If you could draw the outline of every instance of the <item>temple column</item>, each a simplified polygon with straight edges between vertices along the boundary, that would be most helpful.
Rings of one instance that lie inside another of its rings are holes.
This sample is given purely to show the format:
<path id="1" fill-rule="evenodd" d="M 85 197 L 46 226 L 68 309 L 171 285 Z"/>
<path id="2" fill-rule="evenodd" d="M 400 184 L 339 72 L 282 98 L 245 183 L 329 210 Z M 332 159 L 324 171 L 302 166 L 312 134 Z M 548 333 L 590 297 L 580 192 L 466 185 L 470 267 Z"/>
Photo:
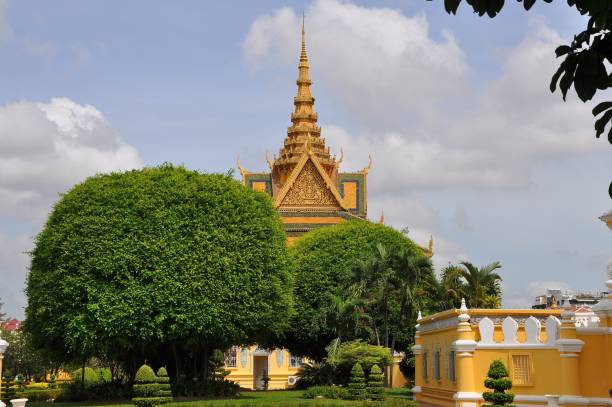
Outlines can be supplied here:
<path id="1" fill-rule="evenodd" d="M 415 357 L 415 384 L 412 391 L 417 401 L 421 392 L 422 380 L 422 341 L 419 328 L 420 328 L 419 320 L 423 318 L 419 310 L 417 318 L 417 323 L 415 326 L 415 343 L 411 348 L 413 353 Z"/>
<path id="2" fill-rule="evenodd" d="M 588 404 L 588 400 L 581 396 L 579 365 L 579 358 L 584 342 L 577 338 L 574 314 L 569 303 L 566 298 L 564 302 L 564 309 L 561 315 L 560 339 L 557 340 L 555 344 L 560 354 L 561 362 L 561 366 L 560 377 L 562 384 L 563 393 L 559 400 L 559 405 L 583 405 Z"/>
<path id="3" fill-rule="evenodd" d="M 459 323 L 457 327 L 457 340 L 453 342 L 453 347 L 456 357 L 456 373 L 457 391 L 454 396 L 458 407 L 476 407 L 480 402 L 482 395 L 476 392 L 474 373 L 474 352 L 476 348 L 475 334 L 469 322 L 470 318 L 464 299 L 462 299 L 460 314 L 458 317 Z"/>

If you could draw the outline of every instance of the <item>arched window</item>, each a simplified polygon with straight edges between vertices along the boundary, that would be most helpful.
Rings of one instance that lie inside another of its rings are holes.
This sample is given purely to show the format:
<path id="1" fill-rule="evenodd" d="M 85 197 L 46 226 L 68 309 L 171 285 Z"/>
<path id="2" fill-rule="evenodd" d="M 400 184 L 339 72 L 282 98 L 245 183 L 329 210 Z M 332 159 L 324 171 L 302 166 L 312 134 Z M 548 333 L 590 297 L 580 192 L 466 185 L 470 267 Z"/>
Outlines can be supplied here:
<path id="1" fill-rule="evenodd" d="M 233 346 L 226 352 L 225 357 L 225 363 L 226 367 L 233 368 L 237 367 L 237 358 L 238 348 L 234 346 Z"/>

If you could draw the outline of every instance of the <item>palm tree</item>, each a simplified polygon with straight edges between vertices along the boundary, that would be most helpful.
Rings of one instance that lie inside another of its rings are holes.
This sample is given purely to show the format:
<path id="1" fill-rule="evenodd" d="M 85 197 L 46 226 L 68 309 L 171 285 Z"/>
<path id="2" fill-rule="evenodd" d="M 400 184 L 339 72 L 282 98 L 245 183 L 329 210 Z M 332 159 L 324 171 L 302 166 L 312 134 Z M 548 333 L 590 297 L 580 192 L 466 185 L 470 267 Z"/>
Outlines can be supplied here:
<path id="1" fill-rule="evenodd" d="M 371 310 L 371 314 L 379 316 L 382 320 L 382 333 L 383 337 L 381 342 L 379 330 L 375 320 L 371 318 L 372 326 L 377 345 L 389 346 L 389 303 L 390 295 L 393 289 L 393 270 L 391 267 L 391 257 L 383 244 L 376 244 L 376 249 L 373 256 L 364 261 L 358 262 L 354 269 L 354 284 L 352 288 L 353 295 L 362 298 L 367 309 Z"/>
<path id="2" fill-rule="evenodd" d="M 452 308 L 457 307 L 460 302 L 461 298 L 466 297 L 464 280 L 462 274 L 464 270 L 459 266 L 450 264 L 443 268 L 442 271 L 440 281 L 438 286 L 439 298 L 440 300 L 437 307 L 434 307 L 440 311 Z"/>
<path id="3" fill-rule="evenodd" d="M 460 264 L 465 268 L 461 272 L 461 277 L 465 280 L 464 293 L 468 303 L 471 308 L 485 308 L 489 307 L 496 308 L 500 307 L 501 289 L 500 284 L 502 280 L 501 276 L 493 271 L 501 267 L 500 262 L 494 262 L 485 266 L 478 268 L 469 262 L 461 262 Z"/>
<path id="4" fill-rule="evenodd" d="M 424 309 L 429 301 L 433 299 L 431 294 L 436 292 L 435 288 L 437 283 L 434 275 L 432 271 L 432 264 L 429 258 L 420 255 L 416 255 L 408 250 L 404 250 L 394 256 L 394 279 L 393 283 L 395 296 L 398 300 L 399 306 L 399 312 L 395 329 L 392 338 L 390 346 L 392 356 L 395 352 L 396 342 L 398 334 L 405 328 L 405 323 L 415 320 L 419 309 Z M 391 374 L 389 384 L 392 385 L 392 376 Z"/>

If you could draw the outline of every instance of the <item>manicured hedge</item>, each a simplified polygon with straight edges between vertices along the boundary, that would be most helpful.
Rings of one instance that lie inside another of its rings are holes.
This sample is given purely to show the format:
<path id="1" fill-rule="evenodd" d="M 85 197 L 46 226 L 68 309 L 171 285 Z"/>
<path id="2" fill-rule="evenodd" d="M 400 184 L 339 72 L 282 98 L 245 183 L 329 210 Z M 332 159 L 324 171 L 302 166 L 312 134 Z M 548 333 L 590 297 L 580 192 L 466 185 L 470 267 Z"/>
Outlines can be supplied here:
<path id="1" fill-rule="evenodd" d="M 346 399 L 349 397 L 349 393 L 347 389 L 340 386 L 311 386 L 303 393 L 303 397 L 312 399 L 316 398 L 335 399 Z"/>

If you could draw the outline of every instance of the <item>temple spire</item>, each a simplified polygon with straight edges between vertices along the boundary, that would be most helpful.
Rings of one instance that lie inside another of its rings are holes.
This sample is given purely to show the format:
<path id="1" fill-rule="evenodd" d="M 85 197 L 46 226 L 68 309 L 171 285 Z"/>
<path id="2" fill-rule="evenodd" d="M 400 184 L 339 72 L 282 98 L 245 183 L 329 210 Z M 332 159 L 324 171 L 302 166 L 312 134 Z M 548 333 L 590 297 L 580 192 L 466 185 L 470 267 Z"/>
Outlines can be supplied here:
<path id="1" fill-rule="evenodd" d="M 301 49 L 300 62 L 305 62 L 307 65 L 308 61 L 306 48 L 305 35 L 305 16 L 303 12 L 302 16 L 302 20 L 301 39 Z"/>
<path id="2" fill-rule="evenodd" d="M 305 18 L 303 13 L 301 28 L 301 50 L 299 58 L 297 83 L 297 92 L 293 102 L 294 110 L 291 116 L 291 125 L 287 130 L 287 136 L 279 153 L 274 159 L 273 172 L 278 174 L 279 184 L 282 185 L 299 161 L 303 153 L 308 151 L 315 155 L 327 174 L 332 177 L 337 168 L 336 161 L 325 144 L 325 140 L 321 138 L 321 129 L 317 124 L 318 116 L 314 109 L 315 100 L 311 93 L 311 84 L 306 43 Z"/>

